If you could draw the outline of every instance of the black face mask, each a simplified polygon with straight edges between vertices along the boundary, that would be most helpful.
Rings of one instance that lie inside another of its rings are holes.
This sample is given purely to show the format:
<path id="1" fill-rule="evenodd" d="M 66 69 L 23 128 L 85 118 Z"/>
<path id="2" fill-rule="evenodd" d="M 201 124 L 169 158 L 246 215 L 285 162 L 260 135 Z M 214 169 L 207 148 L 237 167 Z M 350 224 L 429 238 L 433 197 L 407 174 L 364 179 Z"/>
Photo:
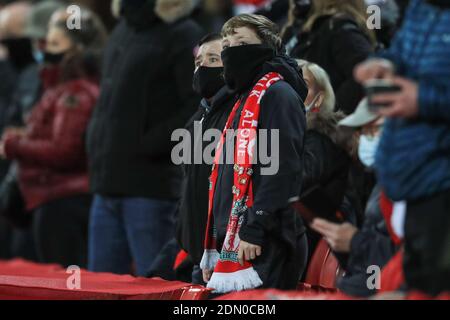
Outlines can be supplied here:
<path id="1" fill-rule="evenodd" d="M 51 65 L 56 65 L 60 64 L 63 60 L 66 53 L 67 52 L 55 53 L 51 53 L 46 51 L 45 53 L 44 51 L 44 63 Z"/>
<path id="2" fill-rule="evenodd" d="M 8 39 L 4 39 L 0 42 L 8 49 L 10 62 L 18 69 L 20 70 L 24 68 L 30 64 L 34 62 L 31 39 L 27 38 L 12 38 Z"/>
<path id="3" fill-rule="evenodd" d="M 222 51 L 222 59 L 224 66 L 224 76 L 225 82 L 231 90 L 237 93 L 241 92 L 249 86 L 253 84 L 254 79 L 264 63 L 272 59 L 276 55 L 273 49 L 265 45 L 261 45 L 244 45 L 226 48 L 226 49 Z"/>
<path id="4" fill-rule="evenodd" d="M 433 5 L 437 6 L 441 8 L 450 8 L 450 1 L 448 0 L 428 0 L 428 4 L 429 3 Z"/>
<path id="5" fill-rule="evenodd" d="M 195 92 L 199 94 L 202 98 L 208 99 L 212 98 L 225 84 L 223 77 L 223 67 L 206 67 L 200 66 L 194 74 L 193 79 L 193 88 Z"/>
<path id="6" fill-rule="evenodd" d="M 294 6 L 293 13 L 296 19 L 301 20 L 302 20 L 306 19 L 311 9 L 311 0 L 294 0 Z"/>

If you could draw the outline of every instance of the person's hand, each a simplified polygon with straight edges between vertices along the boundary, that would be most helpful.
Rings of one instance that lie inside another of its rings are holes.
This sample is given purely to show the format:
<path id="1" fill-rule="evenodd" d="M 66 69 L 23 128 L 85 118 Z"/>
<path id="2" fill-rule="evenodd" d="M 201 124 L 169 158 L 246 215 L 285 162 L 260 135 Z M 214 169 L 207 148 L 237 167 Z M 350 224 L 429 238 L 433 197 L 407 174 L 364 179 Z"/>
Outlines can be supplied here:
<path id="1" fill-rule="evenodd" d="M 317 218 L 312 221 L 311 228 L 324 236 L 324 238 L 331 247 L 333 251 L 339 252 L 346 253 L 350 252 L 351 241 L 358 229 L 349 223 L 338 224 L 330 222 L 323 219 Z"/>
<path id="2" fill-rule="evenodd" d="M 383 59 L 370 59 L 357 65 L 354 70 L 354 77 L 356 81 L 362 84 L 370 80 L 377 79 L 389 79 L 393 78 L 395 73 L 394 66 L 389 60 Z"/>
<path id="3" fill-rule="evenodd" d="M 213 273 L 213 270 L 209 269 L 202 269 L 203 281 L 206 283 L 208 283 L 210 280 Z"/>
<path id="4" fill-rule="evenodd" d="M 255 245 L 241 240 L 239 245 L 238 258 L 239 263 L 243 266 L 245 261 L 248 261 L 253 260 L 257 257 L 261 255 L 262 251 L 262 250 L 261 246 Z"/>
<path id="5" fill-rule="evenodd" d="M 389 117 L 414 118 L 419 114 L 418 95 L 418 84 L 410 80 L 400 77 L 394 77 L 393 80 L 394 85 L 401 87 L 401 91 L 393 93 L 386 93 L 374 95 L 372 98 L 372 103 L 377 104 L 385 104 L 389 105 L 388 107 L 378 108 L 377 112 L 380 116 Z"/>

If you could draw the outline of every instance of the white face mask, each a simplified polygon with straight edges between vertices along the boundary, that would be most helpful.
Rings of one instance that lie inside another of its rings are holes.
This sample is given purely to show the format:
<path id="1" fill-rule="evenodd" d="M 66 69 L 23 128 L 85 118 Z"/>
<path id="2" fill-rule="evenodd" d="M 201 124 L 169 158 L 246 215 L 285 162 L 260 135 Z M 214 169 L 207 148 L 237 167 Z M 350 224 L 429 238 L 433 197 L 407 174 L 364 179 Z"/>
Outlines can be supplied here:
<path id="1" fill-rule="evenodd" d="M 380 136 L 378 136 L 374 137 L 365 135 L 361 135 L 359 140 L 358 155 L 360 160 L 363 165 L 369 168 L 373 167 L 375 163 L 375 159 L 376 151 L 377 151 L 380 140 Z"/>
<path id="2" fill-rule="evenodd" d="M 310 112 L 314 107 L 314 105 L 317 101 L 321 94 L 319 92 L 315 97 L 310 104 L 306 105 L 305 108 L 306 112 Z"/>

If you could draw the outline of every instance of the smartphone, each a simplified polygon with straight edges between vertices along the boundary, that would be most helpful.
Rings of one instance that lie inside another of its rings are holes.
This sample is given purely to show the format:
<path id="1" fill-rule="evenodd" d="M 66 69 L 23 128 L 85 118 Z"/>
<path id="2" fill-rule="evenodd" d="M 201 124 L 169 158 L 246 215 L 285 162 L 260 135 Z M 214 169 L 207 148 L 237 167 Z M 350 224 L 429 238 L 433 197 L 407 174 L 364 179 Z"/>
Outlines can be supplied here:
<path id="1" fill-rule="evenodd" d="M 372 111 L 375 111 L 381 108 L 389 107 L 389 104 L 376 104 L 372 102 L 373 97 L 378 94 L 387 93 L 393 93 L 401 91 L 401 86 L 395 85 L 392 81 L 384 79 L 375 79 L 369 81 L 364 84 L 365 91 L 368 98 L 369 109 Z"/>

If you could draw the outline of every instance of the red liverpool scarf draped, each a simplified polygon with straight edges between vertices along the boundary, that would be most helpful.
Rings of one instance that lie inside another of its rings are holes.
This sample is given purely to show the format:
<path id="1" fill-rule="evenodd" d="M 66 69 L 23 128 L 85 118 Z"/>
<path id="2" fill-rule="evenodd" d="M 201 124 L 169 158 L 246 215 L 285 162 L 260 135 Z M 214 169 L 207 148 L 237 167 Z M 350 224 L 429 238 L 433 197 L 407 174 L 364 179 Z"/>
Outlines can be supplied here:
<path id="1" fill-rule="evenodd" d="M 253 172 L 252 167 L 256 141 L 256 132 L 258 124 L 261 100 L 269 87 L 283 78 L 280 74 L 272 72 L 267 74 L 259 80 L 250 93 L 242 110 L 239 121 L 236 143 L 234 145 L 234 184 L 232 189 L 233 201 L 224 242 L 220 253 L 216 250 L 216 234 L 213 215 L 213 206 L 218 175 L 218 167 L 221 162 L 222 153 L 227 131 L 231 129 L 232 123 L 241 104 L 241 99 L 236 103 L 228 119 L 217 148 L 210 178 L 208 219 L 205 240 L 205 249 L 200 266 L 203 269 L 215 270 L 206 287 L 214 288 L 214 292 L 221 293 L 251 289 L 256 288 L 262 285 L 262 281 L 250 262 L 246 261 L 242 267 L 238 261 L 238 253 L 240 241 L 238 234 L 242 224 L 244 212 L 253 205 L 252 179 Z"/>

